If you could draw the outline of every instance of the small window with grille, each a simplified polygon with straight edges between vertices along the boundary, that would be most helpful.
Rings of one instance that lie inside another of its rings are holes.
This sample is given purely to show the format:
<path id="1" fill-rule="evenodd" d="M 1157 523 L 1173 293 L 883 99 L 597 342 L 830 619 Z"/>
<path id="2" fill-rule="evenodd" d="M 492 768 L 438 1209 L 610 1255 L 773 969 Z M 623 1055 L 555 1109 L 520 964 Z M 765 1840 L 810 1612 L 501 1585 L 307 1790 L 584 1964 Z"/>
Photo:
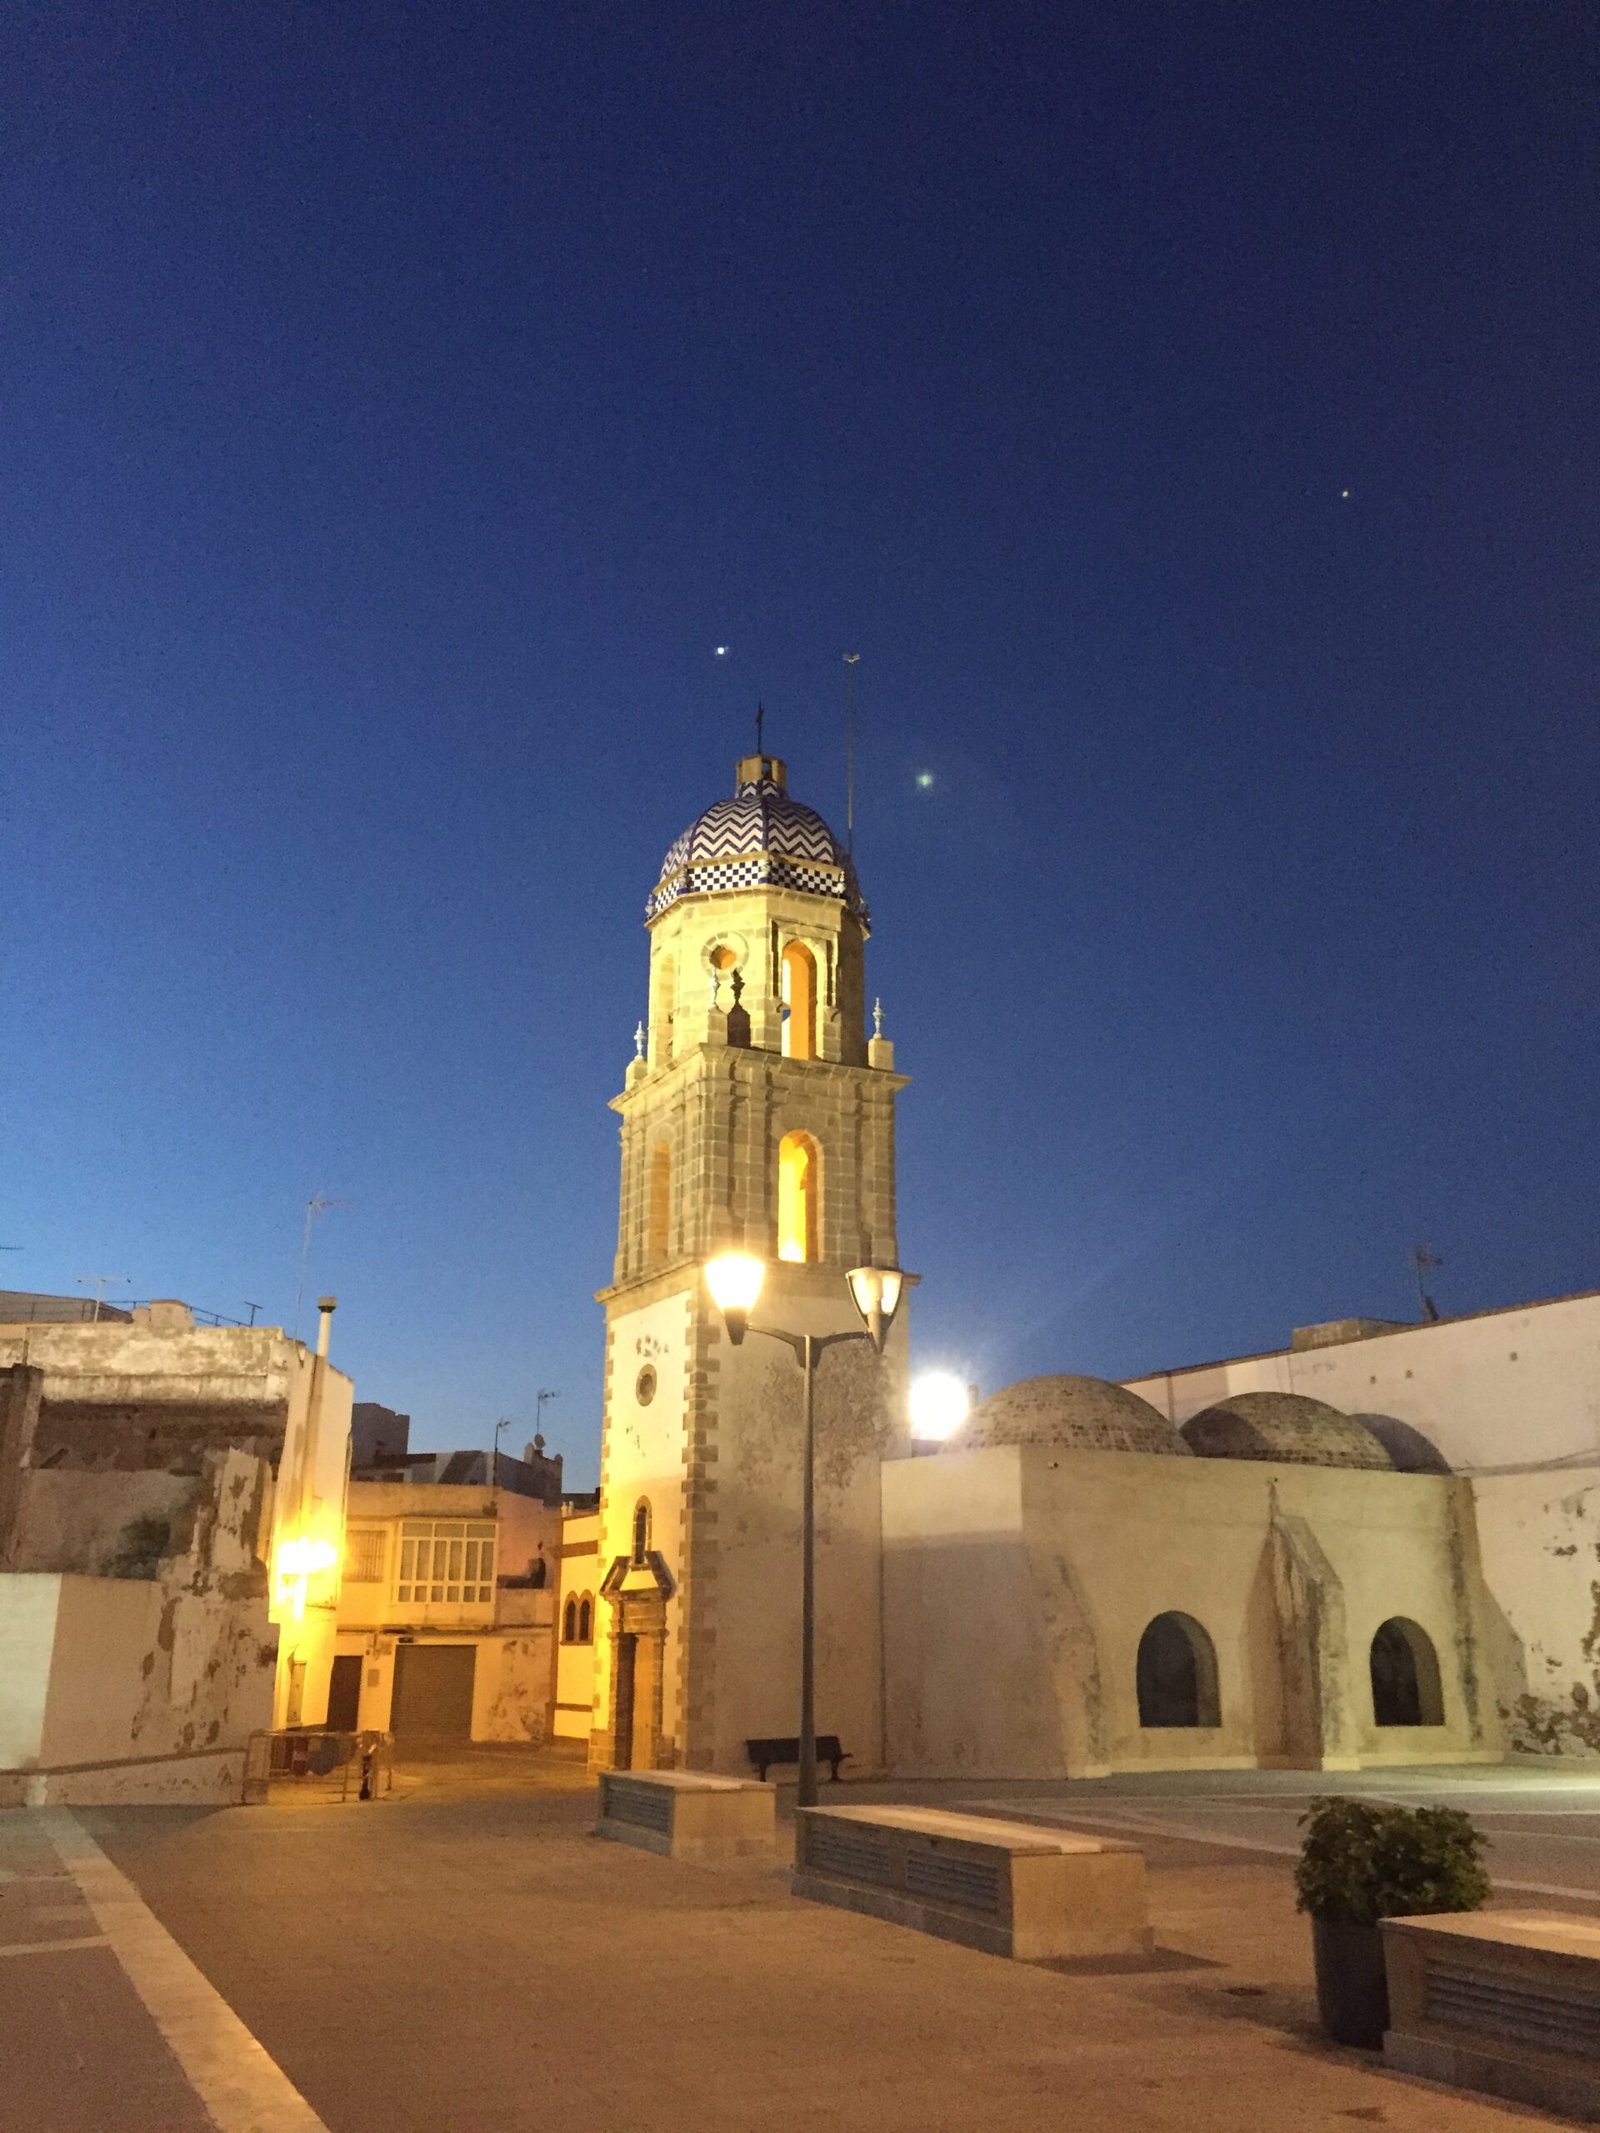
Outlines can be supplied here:
<path id="1" fill-rule="evenodd" d="M 387 1532 L 382 1526 L 364 1527 L 352 1526 L 347 1529 L 345 1566 L 343 1575 L 346 1582 L 382 1583 L 385 1573 Z"/>
<path id="2" fill-rule="evenodd" d="M 413 1604 L 490 1604 L 494 1595 L 494 1522 L 488 1521 L 408 1520 L 402 1522 L 396 1600 Z"/>

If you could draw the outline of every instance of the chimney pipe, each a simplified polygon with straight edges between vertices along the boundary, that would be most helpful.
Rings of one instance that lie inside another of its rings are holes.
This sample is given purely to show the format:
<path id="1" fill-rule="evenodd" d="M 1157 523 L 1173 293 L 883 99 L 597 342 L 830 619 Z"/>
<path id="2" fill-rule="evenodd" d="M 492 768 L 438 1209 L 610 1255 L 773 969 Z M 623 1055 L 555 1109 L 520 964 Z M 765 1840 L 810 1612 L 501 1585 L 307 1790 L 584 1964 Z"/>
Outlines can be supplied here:
<path id="1" fill-rule="evenodd" d="M 318 1357 L 324 1359 L 328 1356 L 331 1332 L 332 1317 L 337 1305 L 337 1298 L 333 1296 L 323 1296 L 318 1298 L 319 1324 L 316 1351 Z"/>

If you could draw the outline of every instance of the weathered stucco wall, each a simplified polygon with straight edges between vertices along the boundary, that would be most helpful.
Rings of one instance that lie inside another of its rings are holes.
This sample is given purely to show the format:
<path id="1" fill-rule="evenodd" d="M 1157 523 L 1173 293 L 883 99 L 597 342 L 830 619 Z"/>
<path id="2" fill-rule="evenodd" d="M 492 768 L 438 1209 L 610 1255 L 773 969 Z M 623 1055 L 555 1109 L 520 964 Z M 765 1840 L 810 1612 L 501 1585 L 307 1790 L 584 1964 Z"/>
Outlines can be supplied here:
<path id="1" fill-rule="evenodd" d="M 208 1453 L 200 1484 L 171 1522 L 170 1546 L 146 1576 L 105 1577 L 41 1573 L 0 1575 L 0 1639 L 15 1661 L 0 1677 L 0 1740 L 10 1743 L 11 1769 L 51 1773 L 40 1797 L 87 1800 L 129 1797 L 236 1797 L 247 1735 L 269 1723 L 275 1644 L 267 1619 L 267 1582 L 260 1551 L 270 1474 L 265 1465 L 241 1450 Z M 96 1493 L 109 1476 L 62 1476 Z"/>
<path id="2" fill-rule="evenodd" d="M 542 1602 L 543 1621 L 481 1640 L 475 1672 L 472 1736 L 475 1740 L 539 1743 L 549 1738 L 553 1665 L 551 1616 L 555 1594 L 548 1592 L 534 1596 Z"/>
<path id="3" fill-rule="evenodd" d="M 1586 1467 L 1476 1478 L 1472 1483 L 1484 1573 L 1497 1606 L 1501 1646 L 1498 1683 L 1510 1747 L 1518 1754 L 1600 1756 L 1600 1463 Z"/>
<path id="4" fill-rule="evenodd" d="M 25 1469 L 19 1477 L 19 1513 L 10 1566 L 19 1571 L 57 1570 L 98 1577 L 151 1575 L 159 1558 L 181 1543 L 181 1531 L 200 1494 L 200 1478 L 161 1471 L 124 1473 Z"/>
<path id="5" fill-rule="evenodd" d="M 1142 1767 L 1276 1763 L 1326 1767 L 1494 1756 L 1501 1744 L 1489 1658 L 1489 1606 L 1479 1573 L 1468 1486 L 1452 1478 L 1020 1447 L 903 1460 L 884 1469 L 885 1582 L 891 1746 L 895 1769 L 909 1775 L 1063 1775 Z M 1215 1727 L 1141 1728 L 1136 1693 L 1137 1646 L 1151 1619 L 1171 1610 L 1199 1622 L 1215 1647 L 1220 1721 Z M 1394 1615 L 1419 1624 L 1439 1655 L 1445 1723 L 1399 1729 L 1375 1725 L 1368 1667 L 1373 1633 Z"/>
<path id="6" fill-rule="evenodd" d="M 1350 1414 L 1393 1417 L 1419 1430 L 1457 1473 L 1600 1454 L 1600 1297 L 1599 1293 L 1414 1327 L 1333 1346 L 1281 1352 L 1131 1379 L 1126 1384 L 1179 1424 L 1230 1393 L 1271 1390 L 1308 1394 Z"/>

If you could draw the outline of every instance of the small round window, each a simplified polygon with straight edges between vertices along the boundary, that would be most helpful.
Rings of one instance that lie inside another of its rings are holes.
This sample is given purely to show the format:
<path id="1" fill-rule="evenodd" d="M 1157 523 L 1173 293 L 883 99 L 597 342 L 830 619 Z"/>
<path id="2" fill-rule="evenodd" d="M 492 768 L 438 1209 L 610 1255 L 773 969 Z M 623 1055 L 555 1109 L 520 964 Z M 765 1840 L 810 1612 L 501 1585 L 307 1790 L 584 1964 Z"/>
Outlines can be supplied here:
<path id="1" fill-rule="evenodd" d="M 642 1406 L 648 1406 L 654 1398 L 657 1386 L 657 1375 L 653 1366 L 647 1365 L 639 1372 L 635 1389 L 637 1403 Z"/>

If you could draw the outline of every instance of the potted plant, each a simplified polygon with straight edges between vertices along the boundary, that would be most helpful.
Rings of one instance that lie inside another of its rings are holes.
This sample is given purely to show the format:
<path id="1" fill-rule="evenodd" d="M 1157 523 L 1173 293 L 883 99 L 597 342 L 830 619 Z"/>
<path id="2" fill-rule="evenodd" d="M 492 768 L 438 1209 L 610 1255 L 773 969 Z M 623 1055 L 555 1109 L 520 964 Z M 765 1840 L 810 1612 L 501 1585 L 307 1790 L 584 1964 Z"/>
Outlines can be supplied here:
<path id="1" fill-rule="evenodd" d="M 1379 1919 L 1472 1910 L 1484 1904 L 1490 1886 L 1480 1858 L 1486 1841 L 1465 1813 L 1435 1806 L 1412 1809 L 1347 1796 L 1314 1798 L 1299 1825 L 1306 1831 L 1295 1873 L 1298 1906 L 1311 1916 L 1318 2005 L 1325 2030 L 1336 2042 L 1378 2048 L 1390 2015 Z"/>

